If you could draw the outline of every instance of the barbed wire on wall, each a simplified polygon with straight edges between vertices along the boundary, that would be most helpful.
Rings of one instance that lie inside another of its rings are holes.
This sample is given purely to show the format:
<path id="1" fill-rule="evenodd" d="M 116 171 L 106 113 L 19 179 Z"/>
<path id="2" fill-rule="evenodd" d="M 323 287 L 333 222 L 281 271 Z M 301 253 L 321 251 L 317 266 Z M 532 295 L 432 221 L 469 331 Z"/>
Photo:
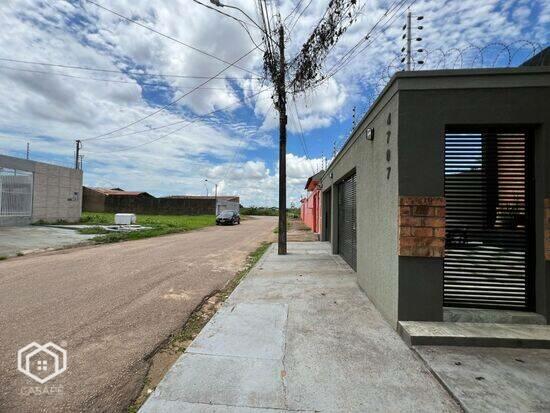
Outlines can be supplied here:
<path id="1" fill-rule="evenodd" d="M 422 48 L 415 50 L 412 69 L 416 71 L 425 70 L 443 70 L 485 68 L 501 68 L 516 67 L 535 56 L 544 50 L 543 46 L 538 43 L 527 40 L 519 40 L 510 43 L 492 42 L 484 46 L 469 44 L 461 48 L 454 47 L 446 50 L 441 48 L 430 49 Z M 370 107 L 385 86 L 396 73 L 405 69 L 402 59 L 402 54 L 396 54 L 389 62 L 387 66 L 378 72 L 369 86 L 374 90 L 374 97 L 370 97 L 366 109 Z M 532 65 L 542 65 L 544 61 L 542 55 L 540 61 L 533 61 Z"/>
<path id="2" fill-rule="evenodd" d="M 416 50 L 412 62 L 412 71 L 469 69 L 482 68 L 501 68 L 516 67 L 533 58 L 545 49 L 541 44 L 527 40 L 518 40 L 507 44 L 500 42 L 492 42 L 482 46 L 469 44 L 461 48 L 455 47 L 447 49 L 437 48 L 432 49 L 420 48 Z M 391 59 L 388 64 L 377 72 L 367 86 L 364 100 L 365 104 L 362 114 L 359 119 L 369 110 L 393 76 L 398 72 L 405 69 L 402 53 L 397 53 Z M 344 139 L 333 148 L 337 153 L 343 146 L 347 139 Z M 541 60 L 530 63 L 535 66 L 544 64 L 544 58 L 541 54 Z"/>

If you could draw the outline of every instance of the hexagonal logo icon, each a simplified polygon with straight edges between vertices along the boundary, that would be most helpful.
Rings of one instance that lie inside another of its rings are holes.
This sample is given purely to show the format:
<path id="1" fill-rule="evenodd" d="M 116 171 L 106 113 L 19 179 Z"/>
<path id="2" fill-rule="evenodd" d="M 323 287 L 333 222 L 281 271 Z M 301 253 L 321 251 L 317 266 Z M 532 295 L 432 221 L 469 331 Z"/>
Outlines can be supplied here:
<path id="1" fill-rule="evenodd" d="M 33 342 L 18 350 L 17 356 L 18 368 L 19 371 L 41 384 L 43 384 L 64 372 L 67 367 L 67 351 L 53 342 L 49 342 L 43 345 Z"/>

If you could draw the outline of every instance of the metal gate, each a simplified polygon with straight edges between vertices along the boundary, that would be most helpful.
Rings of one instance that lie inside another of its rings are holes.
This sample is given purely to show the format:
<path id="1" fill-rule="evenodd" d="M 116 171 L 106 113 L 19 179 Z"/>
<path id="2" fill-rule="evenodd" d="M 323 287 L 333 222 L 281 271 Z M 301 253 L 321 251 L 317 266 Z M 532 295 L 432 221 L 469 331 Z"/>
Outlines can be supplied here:
<path id="1" fill-rule="evenodd" d="M 447 204 L 446 229 L 446 243 L 444 265 L 444 306 L 526 310 L 532 305 L 529 276 L 530 264 L 529 248 L 531 233 L 530 189 L 529 142 L 526 132 L 505 133 L 493 130 L 474 133 L 446 133 L 445 146 L 445 196 Z"/>
<path id="2" fill-rule="evenodd" d="M 340 183 L 338 189 L 338 249 L 339 253 L 352 268 L 356 270 L 357 255 L 356 248 L 356 175 L 354 174 Z"/>
<path id="3" fill-rule="evenodd" d="M 327 190 L 323 195 L 322 208 L 324 212 L 324 229 L 325 227 L 324 236 L 324 241 L 331 241 L 331 191 Z"/>
<path id="4" fill-rule="evenodd" d="M 30 217 L 32 214 L 33 178 L 32 173 L 28 172 L 5 168 L 0 168 L 0 216 L 17 216 Z"/>

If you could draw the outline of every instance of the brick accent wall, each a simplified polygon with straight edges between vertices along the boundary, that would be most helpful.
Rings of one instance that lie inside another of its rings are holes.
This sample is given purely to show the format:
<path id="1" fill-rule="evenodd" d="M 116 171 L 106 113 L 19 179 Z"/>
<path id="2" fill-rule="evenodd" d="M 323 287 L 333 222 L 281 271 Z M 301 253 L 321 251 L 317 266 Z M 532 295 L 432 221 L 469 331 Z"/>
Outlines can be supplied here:
<path id="1" fill-rule="evenodd" d="M 544 228 L 545 240 L 544 244 L 545 248 L 545 259 L 550 261 L 550 198 L 549 200 L 548 198 L 544 200 L 544 209 L 545 213 L 544 220 Z"/>
<path id="2" fill-rule="evenodd" d="M 420 197 L 408 196 L 399 198 L 399 239 L 398 256 L 425 257 L 444 257 L 445 245 L 445 223 L 446 205 L 444 197 Z"/>

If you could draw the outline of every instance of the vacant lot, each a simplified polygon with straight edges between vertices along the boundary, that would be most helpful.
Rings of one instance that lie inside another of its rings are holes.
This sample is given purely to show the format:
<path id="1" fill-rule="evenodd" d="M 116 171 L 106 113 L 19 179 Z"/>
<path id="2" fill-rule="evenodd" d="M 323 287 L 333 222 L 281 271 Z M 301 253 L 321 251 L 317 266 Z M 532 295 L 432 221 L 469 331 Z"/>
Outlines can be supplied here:
<path id="1" fill-rule="evenodd" d="M 139 214 L 137 223 L 142 226 L 151 227 L 151 229 L 126 233 L 107 233 L 99 227 L 86 229 L 81 231 L 82 233 L 93 234 L 103 234 L 98 236 L 93 240 L 98 243 L 105 243 L 146 238 L 198 229 L 204 227 L 210 226 L 215 224 L 215 215 L 143 215 Z M 92 225 L 110 225 L 114 224 L 114 213 L 97 213 L 83 212 L 81 220 L 81 224 Z"/>
<path id="2" fill-rule="evenodd" d="M 85 411 L 122 412 L 141 389 L 151 355 L 173 333 L 180 330 L 195 307 L 213 291 L 222 289 L 244 265 L 247 256 L 264 241 L 273 239 L 276 219 L 270 216 L 246 219 L 241 225 L 206 228 L 202 230 L 115 244 L 92 246 L 15 258 L 0 262 L 0 382 L 0 412 L 64 412 Z M 18 349 L 33 341 L 42 344 L 50 341 L 64 346 L 68 353 L 68 368 L 64 373 L 47 383 L 48 387 L 55 386 L 61 393 L 28 395 L 28 390 L 38 384 L 17 371 L 16 355 Z"/>

